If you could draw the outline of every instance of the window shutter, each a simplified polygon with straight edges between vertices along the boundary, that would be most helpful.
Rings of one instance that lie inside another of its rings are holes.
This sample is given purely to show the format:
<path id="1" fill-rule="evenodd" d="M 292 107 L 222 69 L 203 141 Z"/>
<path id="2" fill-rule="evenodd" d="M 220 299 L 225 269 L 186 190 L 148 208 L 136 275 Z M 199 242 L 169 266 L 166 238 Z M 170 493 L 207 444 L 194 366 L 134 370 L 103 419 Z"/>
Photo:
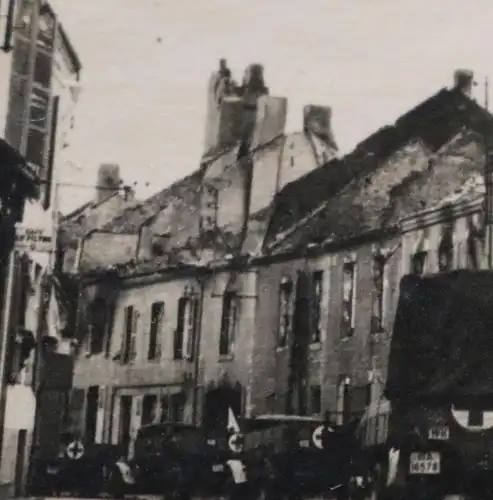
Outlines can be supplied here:
<path id="1" fill-rule="evenodd" d="M 124 322 L 122 335 L 121 340 L 120 357 L 120 361 L 123 365 L 127 360 L 127 356 L 129 356 L 129 352 L 127 352 L 129 341 L 130 341 L 129 336 L 131 336 L 131 324 L 133 317 L 133 306 L 127 306 L 124 310 Z"/>
<path id="2" fill-rule="evenodd" d="M 229 337 L 230 353 L 233 349 L 235 340 L 236 333 L 236 329 L 238 310 L 238 299 L 236 295 L 230 297 L 231 302 L 229 312 L 229 322 L 228 333 Z"/>
<path id="3" fill-rule="evenodd" d="M 137 343 L 138 329 L 140 313 L 134 309 L 132 320 L 131 332 L 130 347 L 130 355 L 129 357 L 130 361 L 134 361 L 137 356 Z"/>
<path id="4" fill-rule="evenodd" d="M 112 344 L 113 331 L 114 325 L 116 308 L 113 302 L 108 305 L 108 310 L 105 340 L 105 357 L 109 357 L 111 352 Z"/>
<path id="5" fill-rule="evenodd" d="M 185 315 L 187 299 L 183 297 L 179 299 L 178 305 L 178 309 L 177 326 L 175 331 L 174 340 L 174 359 L 183 359 L 183 335 L 184 331 Z"/>
<path id="6" fill-rule="evenodd" d="M 199 316 L 200 305 L 200 301 L 197 299 L 194 300 L 193 317 L 193 323 L 191 339 L 192 343 L 191 344 L 190 354 L 192 361 L 195 357 L 196 353 L 196 349 L 197 335 L 200 327 L 198 323 L 202 320 Z"/>
<path id="7" fill-rule="evenodd" d="M 188 301 L 189 307 L 187 317 L 187 326 L 186 347 L 185 345 L 186 353 L 186 359 L 191 360 L 193 359 L 194 350 L 195 334 L 195 328 L 197 317 L 197 312 L 198 308 L 196 299 L 191 299 Z"/>
<path id="8" fill-rule="evenodd" d="M 164 322 L 166 311 L 166 306 L 163 301 L 161 306 L 158 324 L 158 328 L 156 334 L 156 357 L 155 355 L 156 360 L 160 360 L 162 352 L 162 346 L 163 338 L 162 340 Z"/>

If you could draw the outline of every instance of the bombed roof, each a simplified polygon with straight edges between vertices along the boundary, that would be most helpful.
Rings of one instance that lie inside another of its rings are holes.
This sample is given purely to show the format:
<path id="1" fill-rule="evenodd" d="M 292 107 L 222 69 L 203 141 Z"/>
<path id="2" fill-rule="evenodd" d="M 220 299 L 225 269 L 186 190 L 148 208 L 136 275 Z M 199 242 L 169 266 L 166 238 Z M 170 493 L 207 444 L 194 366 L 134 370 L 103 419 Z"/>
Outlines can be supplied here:
<path id="1" fill-rule="evenodd" d="M 144 223 L 171 204 L 177 204 L 187 202 L 190 194 L 195 198 L 195 194 L 201 185 L 203 176 L 203 169 L 200 169 L 187 176 L 179 180 L 142 202 L 132 206 L 123 211 L 120 215 L 104 226 L 101 230 L 119 233 L 127 233 L 138 232 Z"/>
<path id="2" fill-rule="evenodd" d="M 402 116 L 393 125 L 382 128 L 357 145 L 353 151 L 341 159 L 334 160 L 285 187 L 278 195 L 265 244 L 266 253 L 275 247 L 279 251 L 291 251 L 312 241 L 320 241 L 333 236 L 341 237 L 352 233 L 376 229 L 376 222 L 368 220 L 377 217 L 370 209 L 375 193 L 369 188 L 378 170 L 394 157 L 408 154 L 417 148 L 422 150 L 424 156 L 431 156 L 459 136 L 463 136 L 469 131 L 484 134 L 492 122 L 493 117 L 459 89 L 443 89 Z M 427 169 L 421 168 L 425 173 L 417 174 L 425 179 Z M 282 245 L 276 244 L 282 240 Z"/>

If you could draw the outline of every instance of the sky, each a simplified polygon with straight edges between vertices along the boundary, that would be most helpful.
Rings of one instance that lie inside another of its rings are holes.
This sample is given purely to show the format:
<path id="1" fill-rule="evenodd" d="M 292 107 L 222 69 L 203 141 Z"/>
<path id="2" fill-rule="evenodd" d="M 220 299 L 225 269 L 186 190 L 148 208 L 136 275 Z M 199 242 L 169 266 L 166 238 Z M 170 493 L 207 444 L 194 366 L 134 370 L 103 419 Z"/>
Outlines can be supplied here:
<path id="1" fill-rule="evenodd" d="M 411 2 L 385 0 L 179 0 L 50 0 L 82 61 L 82 90 L 67 148 L 63 151 L 61 180 L 89 185 L 95 182 L 98 164 L 106 162 L 119 163 L 125 183 L 135 183 L 139 197 L 148 196 L 197 168 L 203 152 L 207 80 L 221 57 L 226 58 L 236 80 L 241 80 L 245 66 L 254 62 L 263 64 L 265 79 L 272 95 L 288 97 L 288 131 L 301 130 L 302 108 L 306 103 L 332 106 L 334 133 L 342 154 L 382 126 L 392 122 L 401 114 L 445 86 L 451 85 L 455 68 L 473 69 L 478 85 L 474 90 L 478 101 L 484 102 L 486 76 L 493 78 L 493 58 L 491 54 L 493 3 L 489 0 L 416 0 Z M 60 194 L 62 211 L 71 210 L 92 196 L 92 190 L 66 188 Z"/>

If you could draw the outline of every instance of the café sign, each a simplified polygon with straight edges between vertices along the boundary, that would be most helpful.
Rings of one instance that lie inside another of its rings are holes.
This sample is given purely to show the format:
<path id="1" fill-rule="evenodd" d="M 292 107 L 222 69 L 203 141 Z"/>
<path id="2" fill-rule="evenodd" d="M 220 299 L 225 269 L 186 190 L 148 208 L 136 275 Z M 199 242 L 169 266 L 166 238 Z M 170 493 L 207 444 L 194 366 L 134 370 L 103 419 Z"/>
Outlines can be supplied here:
<path id="1" fill-rule="evenodd" d="M 38 228 L 32 228 L 19 225 L 16 228 L 16 249 L 20 251 L 38 252 L 42 252 L 46 253 L 52 251 L 52 235 L 47 232 L 46 230 Z"/>

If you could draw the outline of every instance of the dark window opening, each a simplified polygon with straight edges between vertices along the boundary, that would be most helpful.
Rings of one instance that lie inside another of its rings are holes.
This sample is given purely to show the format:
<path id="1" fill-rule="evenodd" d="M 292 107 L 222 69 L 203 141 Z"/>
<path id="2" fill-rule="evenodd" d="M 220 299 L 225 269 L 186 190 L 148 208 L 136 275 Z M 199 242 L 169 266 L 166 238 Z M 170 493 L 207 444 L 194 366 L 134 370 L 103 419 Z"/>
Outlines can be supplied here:
<path id="1" fill-rule="evenodd" d="M 453 233 L 451 228 L 448 228 L 443 236 L 442 240 L 439 246 L 438 253 L 438 263 L 440 272 L 450 272 L 453 268 L 454 247 L 453 240 Z"/>
<path id="2" fill-rule="evenodd" d="M 154 423 L 156 418 L 157 402 L 157 395 L 153 394 L 148 394 L 144 396 L 143 401 L 141 423 L 141 425 L 145 425 L 149 424 Z"/>
<path id="3" fill-rule="evenodd" d="M 116 310 L 116 306 L 114 302 L 108 305 L 107 314 L 106 336 L 105 337 L 105 356 L 108 357 L 110 356 L 112 346 L 113 334 L 114 325 Z"/>
<path id="4" fill-rule="evenodd" d="M 378 333 L 382 331 L 384 318 L 384 294 L 385 272 L 386 262 L 384 256 L 378 255 L 373 258 L 373 282 L 374 286 L 373 305 L 371 328 L 372 333 Z"/>
<path id="5" fill-rule="evenodd" d="M 127 306 L 124 311 L 125 316 L 123 338 L 122 346 L 121 359 L 122 364 L 125 364 L 129 362 L 131 358 L 132 344 L 132 333 L 134 317 L 134 306 Z"/>
<path id="6" fill-rule="evenodd" d="M 186 401 L 186 394 L 183 392 L 171 395 L 170 400 L 170 417 L 171 421 L 176 422 L 183 422 L 184 418 L 185 409 Z"/>
<path id="7" fill-rule="evenodd" d="M 149 338 L 148 356 L 148 360 L 155 360 L 160 358 L 160 337 L 164 316 L 164 302 L 154 302 L 151 307 L 151 320 Z"/>
<path id="8" fill-rule="evenodd" d="M 161 424 L 170 420 L 170 404 L 169 397 L 167 396 L 161 396 L 160 405 L 160 418 Z"/>
<path id="9" fill-rule="evenodd" d="M 98 408 L 99 396 L 99 386 L 92 386 L 87 389 L 86 400 L 85 423 L 85 436 L 86 440 L 90 443 L 95 443 Z"/>
<path id="10" fill-rule="evenodd" d="M 346 262 L 343 266 L 343 291 L 342 324 L 342 336 L 345 337 L 352 336 L 354 329 L 354 305 L 355 283 L 356 262 Z"/>
<path id="11" fill-rule="evenodd" d="M 321 339 L 321 326 L 323 290 L 323 271 L 315 271 L 312 276 L 312 290 L 311 294 L 312 302 L 311 327 L 311 343 L 318 343 Z"/>
<path id="12" fill-rule="evenodd" d="M 132 411 L 132 396 L 126 395 L 120 397 L 120 411 L 119 432 L 119 436 L 118 443 L 123 445 L 123 448 L 127 454 L 130 442 L 131 421 Z"/>
<path id="13" fill-rule="evenodd" d="M 52 60 L 51 55 L 44 52 L 38 51 L 36 55 L 35 65 L 34 76 L 35 83 L 39 84 L 46 88 L 50 87 L 52 72 Z"/>
<path id="14" fill-rule="evenodd" d="M 26 151 L 26 158 L 41 168 L 40 175 L 41 179 L 44 180 L 45 174 L 45 158 L 47 138 L 47 132 L 31 127 L 28 131 L 28 135 Z M 42 113 L 45 113 L 45 110 L 40 108 L 30 107 L 31 120 L 35 118 L 39 121 L 42 117 Z"/>
<path id="15" fill-rule="evenodd" d="M 414 254 L 411 258 L 411 273 L 417 275 L 421 276 L 424 272 L 426 262 L 428 254 L 426 251 L 419 251 Z"/>
<path id="16" fill-rule="evenodd" d="M 203 424 L 206 431 L 223 431 L 227 428 L 228 422 L 228 418 L 229 408 L 237 418 L 242 414 L 242 391 L 239 385 L 234 387 L 221 387 L 208 390 L 205 395 Z"/>
<path id="17" fill-rule="evenodd" d="M 479 243 L 475 237 L 470 233 L 467 239 L 467 263 L 466 268 L 474 270 L 478 270 L 480 266 L 478 258 L 478 245 Z"/>
<path id="18" fill-rule="evenodd" d="M 278 336 L 278 347 L 283 347 L 287 346 L 289 337 L 292 331 L 292 323 L 293 317 L 292 312 L 293 284 L 291 280 L 281 283 L 279 298 L 279 313 Z"/>
<path id="19" fill-rule="evenodd" d="M 311 387 L 311 413 L 314 415 L 320 415 L 322 411 L 321 396 L 321 387 L 320 385 L 316 385 Z"/>

